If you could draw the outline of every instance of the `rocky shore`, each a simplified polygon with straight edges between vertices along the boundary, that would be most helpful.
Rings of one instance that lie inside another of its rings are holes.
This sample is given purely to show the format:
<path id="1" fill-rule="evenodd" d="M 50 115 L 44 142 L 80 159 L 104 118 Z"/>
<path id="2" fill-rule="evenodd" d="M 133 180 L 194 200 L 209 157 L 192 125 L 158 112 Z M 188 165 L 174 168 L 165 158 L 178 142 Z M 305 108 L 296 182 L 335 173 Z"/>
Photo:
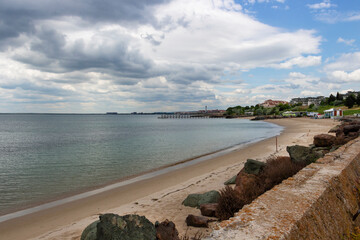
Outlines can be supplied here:
<path id="1" fill-rule="evenodd" d="M 233 152 L 197 164 L 190 167 L 181 169 L 137 184 L 109 191 L 93 198 L 85 199 L 49 210 L 41 212 L 0 224 L 0 237 L 8 239 L 80 239 L 83 230 L 91 223 L 99 219 L 99 215 L 111 212 L 120 216 L 135 215 L 145 216 L 153 223 L 157 222 L 162 223 L 168 219 L 174 223 L 180 236 L 194 236 L 199 230 L 198 228 L 188 227 L 185 221 L 189 215 L 199 216 L 200 210 L 181 204 L 188 195 L 196 193 L 205 193 L 213 190 L 218 191 L 224 187 L 223 183 L 243 169 L 245 161 L 250 158 L 263 161 L 274 153 L 279 156 L 287 154 L 286 147 L 292 145 L 308 146 L 313 143 L 314 136 L 328 131 L 339 123 L 326 119 L 317 120 L 302 118 L 300 119 L 275 119 L 269 121 L 286 127 L 284 131 L 277 139 L 278 147 L 276 153 L 275 138 L 267 139 L 257 143 L 249 145 Z M 202 227 L 201 232 L 204 236 L 210 233 L 210 229 Z M 202 211 L 211 211 L 209 208 Z"/>

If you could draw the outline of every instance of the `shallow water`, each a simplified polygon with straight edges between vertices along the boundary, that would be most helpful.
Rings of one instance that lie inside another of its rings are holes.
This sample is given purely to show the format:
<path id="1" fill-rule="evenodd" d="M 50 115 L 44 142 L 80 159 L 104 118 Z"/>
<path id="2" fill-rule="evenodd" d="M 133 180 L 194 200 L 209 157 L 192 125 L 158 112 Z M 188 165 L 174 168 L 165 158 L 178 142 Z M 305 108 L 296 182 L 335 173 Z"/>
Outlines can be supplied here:
<path id="1" fill-rule="evenodd" d="M 86 189 L 90 187 L 99 186 L 118 179 L 145 171 L 237 145 L 260 140 L 279 134 L 282 128 L 276 125 L 264 122 L 253 122 L 242 119 L 159 119 L 154 115 L 37 115 L 5 114 L 0 117 L 0 213 L 4 213 L 10 210 L 25 206 L 32 203 L 49 200 L 68 193 Z"/>

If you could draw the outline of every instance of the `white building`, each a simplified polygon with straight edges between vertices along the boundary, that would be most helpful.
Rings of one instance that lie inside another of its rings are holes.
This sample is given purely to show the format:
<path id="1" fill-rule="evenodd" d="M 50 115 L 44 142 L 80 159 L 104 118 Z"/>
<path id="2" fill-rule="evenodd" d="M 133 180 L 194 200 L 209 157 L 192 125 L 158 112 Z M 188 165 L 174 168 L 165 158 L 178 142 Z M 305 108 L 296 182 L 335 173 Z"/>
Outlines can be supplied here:
<path id="1" fill-rule="evenodd" d="M 332 119 L 334 118 L 343 117 L 343 110 L 339 109 L 335 109 L 334 108 L 326 110 L 324 112 L 324 117 L 327 118 L 332 118 Z"/>

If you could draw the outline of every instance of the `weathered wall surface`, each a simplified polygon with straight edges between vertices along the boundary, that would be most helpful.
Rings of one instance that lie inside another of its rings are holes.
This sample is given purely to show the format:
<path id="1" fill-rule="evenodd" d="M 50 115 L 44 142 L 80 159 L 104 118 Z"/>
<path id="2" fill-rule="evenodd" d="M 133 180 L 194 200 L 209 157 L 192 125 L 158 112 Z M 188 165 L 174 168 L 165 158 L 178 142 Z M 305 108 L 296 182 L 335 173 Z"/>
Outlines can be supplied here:
<path id="1" fill-rule="evenodd" d="M 360 137 L 343 146 L 334 152 L 328 154 L 323 158 L 305 168 L 293 177 L 286 180 L 261 196 L 252 203 L 246 206 L 231 219 L 220 223 L 217 228 L 208 239 L 239 239 L 243 240 L 258 239 L 297 239 L 344 239 L 342 235 L 352 231 L 354 224 L 352 218 L 359 208 L 360 184 Z M 359 226 L 360 220 L 360 215 L 357 220 Z"/>

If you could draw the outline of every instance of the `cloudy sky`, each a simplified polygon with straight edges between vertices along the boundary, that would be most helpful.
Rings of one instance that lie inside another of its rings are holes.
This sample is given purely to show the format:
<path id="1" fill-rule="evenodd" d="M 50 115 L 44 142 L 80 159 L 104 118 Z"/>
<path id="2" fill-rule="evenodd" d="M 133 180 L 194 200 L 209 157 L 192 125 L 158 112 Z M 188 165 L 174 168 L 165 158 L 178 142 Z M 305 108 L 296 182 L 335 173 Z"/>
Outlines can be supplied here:
<path id="1" fill-rule="evenodd" d="M 74 113 L 101 113 L 109 111 L 125 112 L 194 110 L 203 109 L 206 105 L 210 109 L 225 109 L 230 106 L 256 104 L 268 99 L 289 100 L 293 97 L 325 95 L 339 91 L 360 90 L 360 0 L 354 0 L 150 0 L 61 0 L 0 0 L 0 112 L 51 112 Z"/>

